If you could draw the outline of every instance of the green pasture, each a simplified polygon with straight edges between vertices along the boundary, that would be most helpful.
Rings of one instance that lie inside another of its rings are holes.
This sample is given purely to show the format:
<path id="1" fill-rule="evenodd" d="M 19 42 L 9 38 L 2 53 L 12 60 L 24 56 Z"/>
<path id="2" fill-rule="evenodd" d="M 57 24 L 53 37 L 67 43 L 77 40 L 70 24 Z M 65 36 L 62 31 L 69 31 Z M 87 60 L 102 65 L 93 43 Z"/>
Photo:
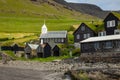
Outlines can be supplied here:
<path id="1" fill-rule="evenodd" d="M 41 28 L 44 23 L 44 19 L 37 18 L 27 17 L 0 17 L 0 32 L 27 32 L 31 33 L 29 32 L 39 33 L 41 32 Z M 79 24 L 82 22 L 92 22 L 90 21 L 84 21 L 83 19 L 83 21 L 72 19 L 46 19 L 45 21 L 49 31 L 56 30 L 69 30 L 70 26 L 74 25 Z"/>
<path id="2" fill-rule="evenodd" d="M 22 46 L 24 46 L 24 43 L 32 40 L 36 40 L 40 37 L 36 34 L 34 33 L 10 33 L 0 32 L 0 36 L 1 34 L 0 39 L 0 44 L 1 46 L 5 45 L 3 46 L 7 45 L 5 46 L 9 45 L 13 45 L 11 44 L 16 43 Z"/>

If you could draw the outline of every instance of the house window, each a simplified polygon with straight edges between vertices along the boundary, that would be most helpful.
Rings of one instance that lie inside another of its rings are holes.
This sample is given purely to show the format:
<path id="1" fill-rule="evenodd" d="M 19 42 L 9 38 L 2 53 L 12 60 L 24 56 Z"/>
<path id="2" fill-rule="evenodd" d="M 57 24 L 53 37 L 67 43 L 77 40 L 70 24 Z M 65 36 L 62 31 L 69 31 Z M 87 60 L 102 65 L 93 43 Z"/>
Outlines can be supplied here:
<path id="1" fill-rule="evenodd" d="M 45 37 L 43 41 L 44 42 L 46 43 L 47 39 Z"/>
<path id="2" fill-rule="evenodd" d="M 85 39 L 90 37 L 90 33 L 85 34 L 82 36 L 84 36 L 84 40 Z"/>
<path id="3" fill-rule="evenodd" d="M 88 33 L 87 36 L 88 39 L 90 37 L 90 33 Z"/>
<path id="4" fill-rule="evenodd" d="M 112 48 L 112 42 L 110 41 L 106 42 L 105 43 L 105 48 Z"/>
<path id="5" fill-rule="evenodd" d="M 119 29 L 115 29 L 117 30 L 114 30 L 114 34 L 120 34 L 120 30 Z"/>
<path id="6" fill-rule="evenodd" d="M 104 32 L 100 32 L 99 31 L 98 36 L 106 36 L 106 31 L 102 31 Z"/>
<path id="7" fill-rule="evenodd" d="M 78 38 L 76 39 L 80 39 L 80 35 L 78 33 L 76 37 Z"/>
<path id="8" fill-rule="evenodd" d="M 107 21 L 107 27 L 114 27 L 115 25 L 115 20 L 110 20 L 112 21 Z"/>
<path id="9" fill-rule="evenodd" d="M 64 42 L 64 39 L 61 39 L 61 42 Z"/>
<path id="10" fill-rule="evenodd" d="M 57 38 L 55 38 L 54 41 L 57 42 Z"/>
<path id="11" fill-rule="evenodd" d="M 85 26 L 82 26 L 81 29 L 83 31 L 85 31 Z"/>
<path id="12" fill-rule="evenodd" d="M 84 39 L 87 38 L 87 34 L 82 35 L 84 36 Z"/>
<path id="13" fill-rule="evenodd" d="M 58 42 L 60 42 L 60 39 L 58 39 Z"/>
<path id="14" fill-rule="evenodd" d="M 101 48 L 99 46 L 99 42 L 95 42 L 94 44 L 94 48 L 97 49 Z"/>

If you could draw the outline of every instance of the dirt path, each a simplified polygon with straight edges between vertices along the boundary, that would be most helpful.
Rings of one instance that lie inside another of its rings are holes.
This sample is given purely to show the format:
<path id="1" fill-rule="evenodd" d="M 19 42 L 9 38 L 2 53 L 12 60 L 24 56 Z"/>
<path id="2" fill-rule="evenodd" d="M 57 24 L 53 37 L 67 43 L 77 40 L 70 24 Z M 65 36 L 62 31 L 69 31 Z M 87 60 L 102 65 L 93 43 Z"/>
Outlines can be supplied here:
<path id="1" fill-rule="evenodd" d="M 71 70 L 86 69 L 91 68 L 89 69 L 100 68 L 112 68 L 117 69 L 119 68 L 120 70 L 120 63 L 115 64 L 113 63 L 102 63 L 104 62 L 96 63 L 80 63 L 79 61 L 79 63 L 75 61 L 68 61 L 64 62 L 66 61 L 56 62 L 41 62 L 33 61 L 35 62 L 31 61 L 10 61 L 6 64 L 2 64 L 0 61 L 0 80 L 65 80 L 63 79 L 62 78 L 64 74 L 67 70 Z"/>
<path id="2" fill-rule="evenodd" d="M 41 71 L 29 69 L 20 69 L 16 68 L 4 67 L 0 67 L 0 80 L 63 80 L 59 78 L 61 77 L 59 74 L 63 75 L 60 73 L 57 74 L 52 71 Z M 55 78 L 59 77 L 58 78 L 58 79 Z"/>

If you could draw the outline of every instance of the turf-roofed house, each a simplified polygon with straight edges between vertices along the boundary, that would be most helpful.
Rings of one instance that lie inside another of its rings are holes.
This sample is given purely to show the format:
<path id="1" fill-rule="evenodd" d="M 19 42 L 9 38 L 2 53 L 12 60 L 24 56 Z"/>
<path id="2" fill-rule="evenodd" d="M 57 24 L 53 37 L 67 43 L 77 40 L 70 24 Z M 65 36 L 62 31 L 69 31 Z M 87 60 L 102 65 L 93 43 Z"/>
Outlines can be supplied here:
<path id="1" fill-rule="evenodd" d="M 79 27 L 77 28 L 73 34 L 74 36 L 74 43 L 75 47 L 79 48 L 80 46 L 80 41 L 84 40 L 90 37 L 93 37 L 97 35 L 96 30 L 96 28 L 97 26 L 91 23 L 92 24 L 88 23 L 81 23 Z"/>
<path id="2" fill-rule="evenodd" d="M 104 53 L 108 52 L 111 53 L 109 52 L 114 53 L 119 53 L 120 51 L 120 14 L 112 12 L 110 13 L 106 16 L 106 17 L 103 22 L 104 23 L 103 26 L 98 27 L 98 28 L 103 27 L 103 28 L 97 30 L 101 30 L 102 31 L 98 32 L 98 36 L 96 37 L 91 37 L 82 41 L 80 41 L 81 47 L 81 53 Z"/>

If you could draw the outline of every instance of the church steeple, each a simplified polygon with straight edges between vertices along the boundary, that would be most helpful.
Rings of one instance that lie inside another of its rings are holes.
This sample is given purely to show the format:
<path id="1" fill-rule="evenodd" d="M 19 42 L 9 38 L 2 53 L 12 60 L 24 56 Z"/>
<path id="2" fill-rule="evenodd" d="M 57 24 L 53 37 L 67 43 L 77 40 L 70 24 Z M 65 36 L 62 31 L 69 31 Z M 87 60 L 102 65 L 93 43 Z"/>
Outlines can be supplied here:
<path id="1" fill-rule="evenodd" d="M 42 34 L 43 34 L 47 33 L 47 28 L 45 24 L 45 20 L 44 19 L 44 23 L 41 30 Z"/>

